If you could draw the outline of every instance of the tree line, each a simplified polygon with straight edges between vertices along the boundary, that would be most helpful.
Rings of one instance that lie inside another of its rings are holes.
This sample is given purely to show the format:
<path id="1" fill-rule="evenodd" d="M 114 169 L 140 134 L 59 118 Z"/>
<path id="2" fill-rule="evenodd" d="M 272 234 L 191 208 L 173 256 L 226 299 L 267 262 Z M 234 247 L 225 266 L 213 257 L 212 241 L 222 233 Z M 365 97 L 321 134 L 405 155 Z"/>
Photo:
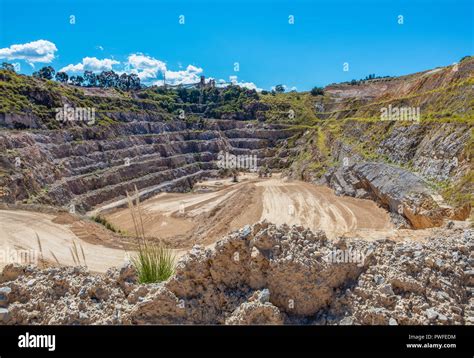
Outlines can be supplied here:
<path id="1" fill-rule="evenodd" d="M 67 83 L 76 86 L 92 87 L 115 88 L 126 90 L 136 90 L 142 88 L 140 81 L 140 79 L 137 74 L 131 74 L 123 73 L 119 75 L 112 70 L 108 71 L 103 71 L 97 74 L 91 71 L 86 71 L 81 75 L 70 76 L 65 72 L 56 72 L 54 68 L 50 66 L 46 66 L 32 73 L 32 77 L 50 80 L 56 79 L 55 80 L 62 83 Z M 1 66 L 2 69 L 15 72 L 15 67 L 11 64 L 3 62 Z"/>
<path id="2" fill-rule="evenodd" d="M 119 75 L 112 70 L 108 71 L 103 71 L 97 74 L 91 71 L 86 71 L 81 75 L 70 76 L 65 72 L 56 72 L 54 68 L 50 66 L 46 66 L 32 73 L 32 77 L 50 80 L 55 80 L 61 83 L 65 83 L 77 86 L 90 87 L 117 88 L 123 90 L 137 90 L 145 87 L 141 82 L 137 74 L 131 74 L 123 73 Z M 178 89 L 178 96 L 184 97 L 192 103 L 199 99 L 200 91 L 188 91 L 184 89 Z M 277 84 L 271 92 L 264 90 L 260 93 L 264 95 L 271 94 L 284 93 L 286 89 L 282 84 Z M 324 95 L 324 89 L 320 87 L 314 87 L 310 92 L 312 96 Z M 15 72 L 15 67 L 9 63 L 4 62 L 0 65 L 2 69 Z M 374 75 L 370 75 L 364 80 L 379 78 Z M 216 97 L 217 90 L 209 95 Z M 356 84 L 354 79 L 350 84 Z M 229 86 L 231 88 L 238 86 Z"/>

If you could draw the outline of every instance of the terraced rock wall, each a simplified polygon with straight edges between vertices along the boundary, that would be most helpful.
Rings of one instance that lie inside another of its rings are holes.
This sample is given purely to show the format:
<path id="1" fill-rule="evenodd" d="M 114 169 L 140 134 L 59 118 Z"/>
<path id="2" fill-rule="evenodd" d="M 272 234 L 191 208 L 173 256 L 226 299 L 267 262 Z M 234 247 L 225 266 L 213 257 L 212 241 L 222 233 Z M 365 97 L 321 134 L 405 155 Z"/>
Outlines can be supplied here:
<path id="1" fill-rule="evenodd" d="M 65 206 L 74 205 L 76 210 L 85 211 L 105 202 L 122 197 L 136 186 L 143 196 L 149 196 L 161 191 L 185 191 L 190 189 L 195 181 L 216 173 L 216 162 L 219 152 L 223 151 L 236 155 L 257 155 L 259 166 L 281 167 L 283 158 L 275 156 L 277 144 L 293 135 L 293 131 L 282 125 L 263 125 L 249 122 L 226 120 L 205 120 L 198 123 L 154 121 L 119 122 L 104 126 L 79 127 L 50 131 L 0 131 L 0 149 L 2 153 L 0 165 L 0 187 L 6 188 L 2 200 L 8 202 L 20 201 Z"/>

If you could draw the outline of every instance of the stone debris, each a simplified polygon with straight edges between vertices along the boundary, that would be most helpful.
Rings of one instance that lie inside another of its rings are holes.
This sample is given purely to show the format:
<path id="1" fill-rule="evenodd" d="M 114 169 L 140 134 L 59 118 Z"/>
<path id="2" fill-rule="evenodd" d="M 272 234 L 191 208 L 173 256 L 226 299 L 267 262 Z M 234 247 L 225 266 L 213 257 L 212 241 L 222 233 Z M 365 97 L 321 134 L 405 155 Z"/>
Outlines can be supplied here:
<path id="1" fill-rule="evenodd" d="M 314 233 L 301 227 L 276 226 L 265 221 L 233 233 L 218 242 L 212 250 L 197 245 L 177 263 L 175 275 L 165 282 L 153 284 L 139 284 L 136 271 L 130 263 L 111 269 L 104 275 L 90 273 L 84 267 L 56 267 L 41 269 L 31 266 L 7 265 L 0 277 L 0 321 L 4 324 L 275 324 L 381 325 L 473 324 L 472 273 L 473 230 L 451 229 L 440 229 L 427 242 L 379 240 L 341 239 L 331 242 L 321 230 Z"/>

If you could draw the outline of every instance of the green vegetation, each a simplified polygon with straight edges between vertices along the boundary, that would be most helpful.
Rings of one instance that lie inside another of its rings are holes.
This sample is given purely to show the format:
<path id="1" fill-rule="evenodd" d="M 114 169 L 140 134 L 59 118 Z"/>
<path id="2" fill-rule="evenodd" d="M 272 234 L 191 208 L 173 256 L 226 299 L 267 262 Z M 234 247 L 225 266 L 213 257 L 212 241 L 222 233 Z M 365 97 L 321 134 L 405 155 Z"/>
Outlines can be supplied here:
<path id="1" fill-rule="evenodd" d="M 75 86 L 97 87 L 106 88 L 115 88 L 125 90 L 137 90 L 141 88 L 140 80 L 137 74 L 131 74 L 123 73 L 120 75 L 112 71 L 103 71 L 98 74 L 96 74 L 90 71 L 85 71 L 82 76 L 80 75 L 68 77 L 67 73 L 61 72 L 56 73 L 56 71 L 50 66 L 46 66 L 33 73 L 33 77 L 41 79 L 50 80 L 55 78 L 58 82 L 71 84 Z M 14 67 L 5 63 L 1 66 L 10 72 L 14 72 Z"/>
<path id="2" fill-rule="evenodd" d="M 474 170 L 469 170 L 461 179 L 453 183 L 449 181 L 442 182 L 437 185 L 443 198 L 451 205 L 458 206 L 463 206 L 469 204 L 474 207 Z"/>
<path id="3" fill-rule="evenodd" d="M 312 96 L 324 95 L 324 89 L 320 87 L 315 87 L 310 91 L 312 92 L 310 92 Z"/>
<path id="4" fill-rule="evenodd" d="M 133 264 L 137 270 L 140 283 L 150 283 L 161 282 L 166 280 L 174 274 L 174 257 L 171 251 L 162 246 L 145 241 L 140 247 L 138 253 L 132 259 Z"/>
<path id="5" fill-rule="evenodd" d="M 78 83 L 72 83 L 73 86 L 65 84 L 67 74 L 56 73 L 56 81 L 51 80 L 55 74 L 53 69 L 44 68 L 33 76 L 20 75 L 9 69 L 0 69 L 0 113 L 32 115 L 40 119 L 50 129 L 60 128 L 55 120 L 55 109 L 63 106 L 66 101 L 77 107 L 96 108 L 97 122 L 102 125 L 107 125 L 114 122 L 123 113 L 138 113 L 159 116 L 166 120 L 181 119 L 191 122 L 195 122 L 201 118 L 221 118 L 242 120 L 265 119 L 263 114 L 268 108 L 259 101 L 259 96 L 255 90 L 250 90 L 233 85 L 222 88 L 218 88 L 207 86 L 203 88 L 190 88 L 180 87 L 174 88 L 152 87 L 137 89 L 132 93 L 122 86 L 105 85 L 104 87 L 78 87 Z"/>
<path id="6" fill-rule="evenodd" d="M 116 233 L 120 233 L 120 230 L 116 229 L 111 223 L 107 221 L 107 219 L 99 215 L 97 216 L 93 216 L 91 219 L 97 223 L 101 224 L 102 225 L 109 230 Z"/>
<path id="7" fill-rule="evenodd" d="M 290 92 L 286 94 L 284 85 L 277 85 L 273 91 L 263 91 L 259 93 L 235 85 L 219 88 L 210 85 L 196 86 L 188 88 L 184 86 L 171 88 L 139 85 L 131 78 L 119 76 L 112 71 L 96 74 L 86 71 L 83 75 L 70 77 L 64 72 L 55 73 L 51 67 L 44 67 L 31 76 L 26 76 L 15 73 L 13 66 L 5 62 L 0 68 L 0 113 L 22 114 L 36 117 L 45 123 L 47 128 L 56 129 L 60 127 L 54 119 L 55 109 L 63 106 L 66 102 L 78 107 L 96 108 L 96 122 L 100 125 L 106 126 L 118 121 L 124 113 L 158 116 L 165 120 L 181 119 L 193 123 L 199 122 L 199 118 L 207 118 L 280 122 L 297 125 L 318 125 L 329 119 L 356 119 L 362 121 L 369 119 L 380 119 L 380 109 L 389 105 L 421 107 L 421 121 L 438 122 L 465 122 L 474 123 L 474 98 L 467 95 L 474 84 L 474 77 L 467 75 L 457 77 L 445 82 L 444 86 L 424 86 L 423 75 L 411 75 L 410 79 L 419 80 L 421 89 L 405 93 L 394 92 L 375 101 L 360 97 L 340 98 L 336 104 L 332 95 L 322 88 L 315 87 L 309 92 Z M 466 72 L 474 61 L 473 57 L 465 57 L 459 66 L 459 72 Z M 383 80 L 371 74 L 364 79 L 363 83 Z M 342 88 L 349 85 L 339 84 Z M 392 82 L 399 79 L 387 79 Z"/>
<path id="8" fill-rule="evenodd" d="M 42 78 L 42 79 L 51 80 L 55 77 L 55 70 L 51 66 L 47 66 L 42 68 L 38 71 L 33 72 L 33 77 Z"/>
<path id="9" fill-rule="evenodd" d="M 265 117 L 268 122 L 280 122 L 294 124 L 314 125 L 319 120 L 316 114 L 315 105 L 315 98 L 309 92 L 301 93 L 292 92 L 286 93 L 270 93 L 264 94 L 260 94 L 260 101 L 267 109 L 265 112 Z"/>
<path id="10" fill-rule="evenodd" d="M 137 270 L 140 283 L 152 283 L 164 281 L 171 277 L 174 273 L 175 265 L 175 256 L 171 250 L 167 248 L 161 243 L 155 243 L 148 240 L 145 236 L 138 191 L 135 186 L 135 202 L 127 191 L 127 200 L 129 209 L 133 220 L 138 246 L 138 251 L 132 258 L 132 262 Z"/>
<path id="11" fill-rule="evenodd" d="M 274 91 L 277 93 L 283 93 L 285 92 L 285 88 L 282 84 L 278 84 L 277 86 L 276 84 Z"/>
<path id="12" fill-rule="evenodd" d="M 348 84 L 353 86 L 356 85 L 358 86 L 367 82 L 372 81 L 387 81 L 393 78 L 394 77 L 388 76 L 376 76 L 375 74 L 371 74 L 360 80 L 356 80 L 354 79 L 348 82 L 344 82 L 344 84 Z"/>
<path id="13" fill-rule="evenodd" d="M 448 203 L 455 206 L 460 206 L 469 205 L 473 208 L 474 206 L 474 171 L 472 165 L 471 165 L 470 169 L 466 171 L 464 175 L 458 180 L 454 181 L 448 181 L 438 184 L 441 194 Z M 466 144 L 464 152 L 462 155 L 472 160 L 474 153 L 474 128 L 471 128 L 471 135 L 468 143 Z M 474 225 L 474 210 L 473 210 L 471 220 Z"/>

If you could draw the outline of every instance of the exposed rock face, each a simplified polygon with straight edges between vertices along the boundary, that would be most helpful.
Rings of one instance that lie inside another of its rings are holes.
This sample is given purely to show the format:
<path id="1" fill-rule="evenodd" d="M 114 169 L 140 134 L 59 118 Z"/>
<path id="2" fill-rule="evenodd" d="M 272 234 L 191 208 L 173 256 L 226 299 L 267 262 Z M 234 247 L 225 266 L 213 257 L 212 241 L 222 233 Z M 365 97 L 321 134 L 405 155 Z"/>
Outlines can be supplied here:
<path id="1" fill-rule="evenodd" d="M 287 145 L 289 164 L 285 174 L 293 178 L 328 185 L 340 194 L 371 199 L 377 201 L 391 212 L 397 226 L 420 228 L 438 226 L 446 219 L 464 220 L 469 217 L 472 200 L 472 175 L 474 168 L 470 158 L 472 150 L 472 126 L 465 123 L 407 123 L 388 121 L 367 122 L 352 120 L 346 120 L 336 124 L 329 123 L 316 130 L 309 130 Z M 451 191 L 442 192 L 449 187 Z M 455 196 L 446 194 L 456 192 Z"/>
<path id="2" fill-rule="evenodd" d="M 469 208 L 452 209 L 440 206 L 436 200 L 437 194 L 429 188 L 427 183 L 418 176 L 404 169 L 392 166 L 384 163 L 363 162 L 344 167 L 339 167 L 329 171 L 324 177 L 323 181 L 336 190 L 337 194 L 371 199 L 379 203 L 390 211 L 406 218 L 414 229 L 441 226 L 446 218 L 458 220 L 465 220 L 469 214 Z"/>
<path id="3" fill-rule="evenodd" d="M 73 127 L 61 130 L 39 131 L 0 131 L 0 169 L 10 174 L 0 178 L 0 186 L 3 190 L 1 200 L 11 203 L 24 200 L 33 200 L 37 203 L 67 207 L 73 204 L 76 211 L 86 211 L 99 204 L 124 196 L 126 191 L 132 191 L 135 186 L 142 192 L 141 196 L 146 198 L 162 191 L 186 191 L 198 180 L 215 173 L 217 167 L 215 163 L 221 150 L 236 155 L 255 155 L 258 159 L 258 164 L 279 167 L 280 158 L 273 156 L 278 143 L 292 135 L 292 130 L 286 130 L 284 125 L 255 125 L 239 121 L 207 120 L 200 123 L 187 123 L 183 121 L 166 122 L 156 118 L 144 118 L 135 120 L 115 123 L 107 126 Z"/>
<path id="4" fill-rule="evenodd" d="M 412 162 L 413 170 L 419 173 L 422 177 L 441 181 L 457 177 L 467 170 L 469 166 L 467 155 L 464 149 L 469 141 L 471 135 L 469 126 L 461 123 L 456 125 L 446 123 L 438 126 L 427 124 L 415 124 L 408 126 L 394 126 L 388 137 L 381 142 L 378 150 L 379 154 L 387 156 L 392 162 L 403 165 Z"/>
<path id="5" fill-rule="evenodd" d="M 393 78 L 384 78 L 362 82 L 355 86 L 347 83 L 330 85 L 325 88 L 325 92 L 333 96 L 334 102 L 324 102 L 324 113 L 320 115 L 323 119 L 328 117 L 340 119 L 350 117 L 364 118 L 379 116 L 381 107 L 386 107 L 390 104 L 395 107 L 420 107 L 421 113 L 432 113 L 464 115 L 473 109 L 470 100 L 472 96 L 472 79 L 474 71 L 474 58 L 470 57 L 455 65 Z"/>
<path id="6" fill-rule="evenodd" d="M 472 294 L 473 230 L 439 229 L 434 238 L 426 243 L 352 240 L 328 241 L 323 232 L 314 233 L 299 227 L 279 227 L 263 222 L 231 234 L 217 243 L 215 250 L 197 246 L 178 263 L 175 275 L 164 283 L 145 285 L 137 284 L 135 270 L 130 265 L 111 270 L 105 276 L 93 275 L 81 268 L 53 268 L 41 270 L 31 267 L 23 267 L 18 277 L 11 276 L 12 268 L 7 266 L 1 277 L 3 295 L 7 297 L 6 312 L 1 319 L 8 324 L 163 324 L 279 324 L 283 323 L 334 324 L 473 324 L 473 303 Z"/>

